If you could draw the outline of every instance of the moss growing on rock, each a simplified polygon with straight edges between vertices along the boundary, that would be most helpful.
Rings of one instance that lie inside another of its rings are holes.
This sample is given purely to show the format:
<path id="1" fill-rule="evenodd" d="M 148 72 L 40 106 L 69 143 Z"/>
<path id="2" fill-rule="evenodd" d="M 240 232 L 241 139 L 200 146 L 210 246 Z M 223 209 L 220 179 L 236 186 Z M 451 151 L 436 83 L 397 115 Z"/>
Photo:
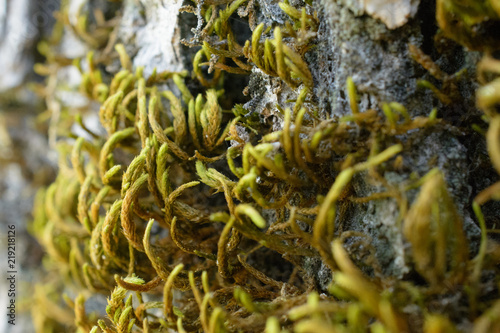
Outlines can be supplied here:
<path id="1" fill-rule="evenodd" d="M 196 16 L 190 35 L 181 41 L 193 49 L 192 70 L 149 71 L 136 64 L 131 54 L 137 51 L 112 30 L 114 23 L 108 8 L 90 20 L 82 15 L 73 26 L 62 6 L 57 27 L 69 29 L 92 48 L 85 60 L 59 55 L 60 36 L 56 28 L 53 39 L 40 45 L 48 61 L 36 69 L 47 76 L 46 87 L 39 87 L 51 114 L 53 139 L 57 141 L 60 159 L 58 179 L 48 188 L 40 191 L 35 206 L 32 231 L 47 250 L 46 268 L 55 278 L 37 285 L 34 316 L 38 331 L 125 332 L 195 331 L 214 332 L 364 332 L 445 332 L 459 330 L 493 331 L 499 327 L 498 292 L 499 246 L 486 234 L 495 232 L 498 211 L 482 206 L 499 197 L 500 149 L 500 117 L 497 113 L 499 63 L 491 52 L 490 39 L 485 40 L 484 56 L 477 66 L 480 86 L 476 100 L 468 93 L 478 86 L 474 77 L 461 71 L 446 72 L 457 60 L 439 52 L 440 39 L 423 51 L 434 36 L 420 25 L 435 23 L 422 10 L 406 25 L 394 31 L 372 17 L 360 16 L 340 2 L 236 1 L 202 1 L 176 9 Z M 445 34 L 468 47 L 470 16 L 481 16 L 472 23 L 488 32 L 495 15 L 483 16 L 485 10 L 500 16 L 496 7 L 486 3 L 467 15 L 459 8 L 464 4 L 438 0 L 438 21 Z M 70 108 L 61 97 L 61 73 L 77 68 L 81 75 L 80 93 L 88 98 L 87 108 Z M 470 188 L 480 174 L 468 170 L 477 162 L 470 156 L 487 161 L 485 188 Z M 463 21 L 457 36 L 442 20 L 453 16 Z M 236 76 L 249 77 L 245 101 L 238 94 L 244 87 L 232 83 Z M 474 54 L 459 50 L 468 60 L 466 69 L 475 69 Z M 84 121 L 98 114 L 99 125 L 91 129 Z M 359 66 L 371 61 L 370 75 L 364 76 Z M 391 63 L 396 65 L 393 82 L 386 77 Z M 107 306 L 98 307 L 98 294 L 107 296 Z M 466 109 L 461 120 L 447 115 Z M 55 291 L 68 293 L 64 304 Z M 124 1 L 125 12 L 137 5 Z M 480 147 L 478 153 L 470 150 L 471 142 Z M 338 76 L 322 80 L 334 71 Z M 243 18 L 247 30 L 238 26 Z M 353 23 L 346 28 L 339 22 Z"/>

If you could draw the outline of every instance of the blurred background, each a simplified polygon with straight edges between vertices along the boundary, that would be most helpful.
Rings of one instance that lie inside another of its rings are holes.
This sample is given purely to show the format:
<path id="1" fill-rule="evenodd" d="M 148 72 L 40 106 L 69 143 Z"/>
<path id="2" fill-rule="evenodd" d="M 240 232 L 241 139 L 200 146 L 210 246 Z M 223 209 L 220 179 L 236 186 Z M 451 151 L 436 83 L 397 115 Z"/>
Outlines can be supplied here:
<path id="1" fill-rule="evenodd" d="M 31 213 L 33 201 L 37 189 L 50 183 L 55 177 L 57 155 L 48 144 L 46 121 L 41 121 L 45 111 L 45 103 L 34 91 L 33 86 L 44 81 L 33 70 L 35 63 L 44 61 L 37 48 L 38 43 L 50 34 L 54 21 L 53 12 L 59 8 L 61 2 L 57 0 L 0 0 L 0 190 L 0 243 L 1 247 L 0 256 L 2 275 L 0 286 L 0 303 L 4 310 L 9 301 L 5 276 L 7 269 L 7 225 L 16 225 L 16 263 L 17 275 L 16 298 L 16 326 L 9 325 L 3 310 L 0 322 L 0 332 L 34 332 L 29 310 L 30 298 L 33 292 L 33 282 L 41 278 L 41 262 L 43 250 L 27 231 L 29 222 L 32 218 Z"/>

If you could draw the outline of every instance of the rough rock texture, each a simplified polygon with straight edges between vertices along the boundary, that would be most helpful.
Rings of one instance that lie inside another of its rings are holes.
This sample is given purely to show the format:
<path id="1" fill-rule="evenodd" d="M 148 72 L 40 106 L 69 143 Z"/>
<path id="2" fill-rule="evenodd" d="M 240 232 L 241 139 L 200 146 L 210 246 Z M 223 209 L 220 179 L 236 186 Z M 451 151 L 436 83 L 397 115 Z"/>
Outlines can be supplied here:
<path id="1" fill-rule="evenodd" d="M 345 85 L 348 76 L 352 77 L 360 95 L 360 109 L 381 109 L 382 103 L 395 101 L 405 105 L 412 117 L 429 114 L 431 105 L 436 105 L 436 100 L 430 91 L 419 88 L 417 78 L 421 78 L 421 68 L 411 57 L 408 51 L 409 44 L 425 47 L 429 45 L 430 34 L 428 28 L 420 25 L 421 20 L 429 13 L 425 1 L 418 15 L 406 25 L 396 30 L 390 30 L 382 22 L 366 16 L 360 17 L 352 7 L 329 1 L 322 1 L 317 7 L 324 19 L 320 27 L 318 60 L 312 67 L 318 82 L 317 92 L 325 108 L 330 110 L 332 116 L 340 116 L 351 113 Z M 416 133 L 400 138 L 404 142 L 411 143 L 413 149 L 403 157 L 406 173 L 400 173 L 393 178 L 386 177 L 388 182 L 396 187 L 409 179 L 412 172 L 423 176 L 435 166 L 443 171 L 450 191 L 464 220 L 464 227 L 474 250 L 478 247 L 479 227 L 471 220 L 470 203 L 473 196 L 470 187 L 468 154 L 473 153 L 457 138 L 461 133 L 444 130 L 440 133 Z M 371 236 L 376 250 L 376 255 L 385 273 L 400 278 L 410 270 L 405 255 L 405 241 L 400 231 L 401 225 L 397 222 L 399 213 L 396 202 L 390 199 L 374 201 L 364 205 L 365 209 L 352 209 L 343 230 L 360 231 Z M 442 57 L 442 62 L 453 63 L 460 68 L 466 67 L 473 70 L 477 57 L 465 51 L 459 51 L 451 57 Z M 353 185 L 357 196 L 362 197 L 383 189 L 370 186 L 370 177 L 365 174 L 358 176 Z M 469 86 L 463 87 L 462 94 L 468 96 L 476 88 L 472 80 Z M 457 123 L 452 110 L 446 115 L 442 115 L 446 120 Z M 474 106 L 468 105 L 468 109 L 462 110 L 463 114 L 476 112 Z M 415 198 L 408 198 L 410 203 Z"/>
<path id="2" fill-rule="evenodd" d="M 312 66 L 317 70 L 318 94 L 322 100 L 328 99 L 325 104 L 330 105 L 332 114 L 343 115 L 350 112 L 345 85 L 348 76 L 352 77 L 361 96 L 360 103 L 361 110 L 380 107 L 382 102 L 396 101 L 405 105 L 414 116 L 430 113 L 428 105 L 432 105 L 432 98 L 430 94 L 417 91 L 416 82 L 415 63 L 409 56 L 407 51 L 409 43 L 420 45 L 423 37 L 417 22 L 414 21 L 395 31 L 391 31 L 381 22 L 366 16 L 358 17 L 349 8 L 332 1 L 323 1 L 317 7 L 322 18 L 319 33 L 319 46 L 321 50 L 318 54 L 317 66 Z"/>
<path id="3" fill-rule="evenodd" d="M 172 1 L 142 0 L 141 1 L 127 0 L 124 5 L 123 14 L 118 32 L 118 39 L 126 45 L 127 49 L 131 54 L 136 54 L 133 58 L 133 63 L 134 67 L 144 66 L 144 72 L 146 76 L 150 76 L 155 67 L 158 72 L 169 71 L 180 71 L 184 69 L 184 65 L 182 57 L 181 30 L 181 26 L 179 9 L 183 4 L 182 0 Z"/>
<path id="4" fill-rule="evenodd" d="M 380 110 L 383 103 L 398 102 L 405 106 L 412 117 L 429 115 L 432 107 L 441 105 L 430 91 L 418 87 L 418 82 L 424 72 L 411 56 L 408 50 L 410 44 L 421 47 L 431 54 L 437 53 L 431 41 L 437 28 L 424 26 L 420 24 L 427 16 L 434 15 L 430 1 L 424 1 L 418 14 L 416 10 L 418 2 L 414 2 L 408 9 L 409 17 L 416 16 L 399 29 L 390 30 L 396 26 L 379 20 L 377 15 L 367 16 L 356 1 L 338 2 L 326 0 L 313 3 L 318 13 L 320 25 L 315 42 L 317 46 L 305 55 L 315 82 L 314 91 L 318 99 L 320 113 L 335 117 L 341 117 L 351 113 L 346 85 L 347 78 L 351 76 L 358 90 L 360 111 L 371 109 Z M 444 172 L 449 189 L 464 220 L 464 227 L 474 253 L 478 246 L 479 229 L 471 217 L 470 201 L 479 192 L 470 190 L 470 159 L 476 148 L 462 142 L 465 133 L 453 132 L 445 129 L 440 133 L 417 132 L 401 137 L 400 141 L 418 147 L 403 155 L 405 171 L 387 180 L 391 185 L 398 186 L 408 181 L 412 173 L 422 176 L 436 166 Z M 349 209 L 343 230 L 358 231 L 370 236 L 384 274 L 400 278 L 410 271 L 406 250 L 407 246 L 401 231 L 401 221 L 398 222 L 399 210 L 394 199 L 374 201 Z M 250 78 L 250 101 L 244 106 L 249 110 L 261 113 L 263 121 L 271 121 L 273 130 L 282 130 L 282 118 L 273 107 L 277 103 L 286 107 L 285 101 L 294 99 L 300 89 L 294 91 L 255 69 Z M 472 75 L 479 57 L 473 52 L 455 49 L 453 54 L 440 55 L 435 61 L 450 75 L 466 67 Z M 465 123 L 464 115 L 473 115 L 478 113 L 473 105 L 464 102 L 459 108 L 441 108 L 441 117 L 458 127 Z M 382 185 L 373 186 L 368 173 L 356 177 L 353 185 L 356 196 L 362 197 L 384 190 Z M 260 7 L 260 15 L 264 22 L 274 21 L 278 23 L 282 20 L 279 9 L 272 3 Z M 473 79 L 458 88 L 464 101 L 468 101 L 476 86 Z M 313 265 L 318 272 L 319 279 L 325 287 L 329 281 L 319 262 Z M 428 74 L 424 74 L 425 79 L 432 79 Z M 414 196 L 408 199 L 411 205 Z"/>

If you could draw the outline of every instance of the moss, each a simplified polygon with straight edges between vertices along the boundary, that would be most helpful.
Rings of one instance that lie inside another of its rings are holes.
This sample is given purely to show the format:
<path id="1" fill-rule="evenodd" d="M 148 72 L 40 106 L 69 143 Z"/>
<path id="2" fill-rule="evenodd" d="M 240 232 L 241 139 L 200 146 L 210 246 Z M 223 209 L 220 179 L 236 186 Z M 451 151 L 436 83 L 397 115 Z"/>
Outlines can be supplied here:
<path id="1" fill-rule="evenodd" d="M 451 163 L 461 154 L 451 134 L 460 130 L 438 116 L 438 109 L 426 104 L 416 111 L 392 99 L 375 106 L 365 103 L 373 88 L 363 89 L 355 83 L 372 79 L 346 77 L 343 83 L 349 110 L 329 112 L 323 109 L 315 64 L 309 61 L 321 47 L 316 44 L 322 23 L 310 3 L 279 3 L 285 21 L 274 25 L 259 24 L 254 1 L 239 0 L 231 2 L 209 0 L 181 8 L 197 16 L 192 38 L 183 43 L 198 50 L 193 59 L 191 78 L 187 72 L 154 72 L 146 77 L 142 68 L 135 68 L 124 44 L 116 44 L 114 52 L 104 46 L 111 36 L 104 21 L 90 24 L 84 15 L 72 29 L 93 49 L 85 60 L 57 57 L 58 38 L 42 45 L 48 62 L 36 68 L 47 77 L 47 87 L 40 90 L 53 116 L 52 129 L 59 139 L 60 171 L 55 183 L 37 195 L 32 231 L 46 250 L 46 270 L 57 272 L 59 279 L 39 284 L 34 308 L 54 309 L 36 317 L 38 331 L 73 330 L 84 332 L 236 331 L 297 332 L 349 331 L 403 332 L 407 331 L 448 332 L 467 325 L 479 332 L 498 329 L 498 246 L 487 237 L 487 225 L 480 206 L 499 197 L 499 183 L 491 184 L 474 198 L 473 207 L 465 207 L 466 198 L 455 204 L 463 189 Z M 477 92 L 477 105 L 484 113 L 485 139 L 492 166 L 500 173 L 500 118 L 498 114 L 498 60 L 486 53 L 478 68 L 481 86 Z M 82 75 L 80 92 L 99 106 L 100 131 L 85 127 L 81 114 L 65 108 L 54 97 L 53 79 L 67 66 L 76 66 Z M 417 46 L 398 50 L 410 56 L 436 79 L 444 81 L 440 88 L 425 80 L 442 106 L 459 103 L 463 97 L 452 88 L 458 75 L 447 75 Z M 232 100 L 223 88 L 228 74 L 250 76 L 250 102 L 224 109 Z M 252 35 L 242 46 L 235 37 L 230 20 L 236 16 L 247 17 Z M 438 21 L 447 34 L 451 33 L 439 15 L 455 15 L 460 6 L 444 0 L 438 2 Z M 108 296 L 107 308 L 93 313 L 85 309 L 87 299 L 99 293 Z M 468 212 L 473 212 L 479 223 L 481 239 L 475 246 L 467 228 L 473 226 Z M 65 306 L 51 291 L 76 291 L 75 300 L 67 296 Z M 482 17 L 473 24 L 486 24 L 483 12 L 495 9 L 485 5 L 468 14 Z M 435 165 L 425 165 L 415 157 L 435 152 Z M 280 269 L 271 269 L 265 258 L 289 262 Z M 114 58 L 122 70 L 110 74 L 104 68 Z M 276 98 L 263 106 L 260 91 Z M 78 125 L 88 135 L 78 137 L 72 132 Z M 448 308 L 445 300 L 452 295 L 459 300 Z M 424 138 L 436 138 L 441 142 L 435 146 Z M 376 96 L 401 95 L 381 91 Z M 459 12 L 466 28 L 471 23 Z M 463 36 L 452 36 L 468 46 Z M 61 14 L 59 24 L 69 23 Z M 373 215 L 374 222 L 362 224 Z M 376 50 L 382 45 L 370 43 Z"/>

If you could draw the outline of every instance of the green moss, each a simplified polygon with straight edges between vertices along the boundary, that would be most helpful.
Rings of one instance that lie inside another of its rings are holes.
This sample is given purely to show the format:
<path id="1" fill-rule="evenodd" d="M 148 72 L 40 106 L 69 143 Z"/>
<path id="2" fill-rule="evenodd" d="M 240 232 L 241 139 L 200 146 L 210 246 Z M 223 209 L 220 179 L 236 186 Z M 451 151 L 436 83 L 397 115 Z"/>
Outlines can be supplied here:
<path id="1" fill-rule="evenodd" d="M 351 78 L 346 82 L 352 114 L 337 120 L 319 116 L 315 109 L 314 81 L 303 55 L 312 48 L 319 22 L 309 3 L 299 9 L 284 1 L 279 6 L 290 18 L 282 27 L 255 26 L 250 40 L 243 47 L 235 40 L 228 18 L 238 10 L 247 14 L 252 28 L 253 5 L 244 1 L 229 2 L 209 1 L 183 10 L 198 13 L 203 24 L 187 44 L 201 47 L 193 60 L 193 75 L 200 85 L 187 84 L 188 73 L 155 73 L 145 78 L 140 67 L 133 73 L 130 59 L 122 44 L 115 47 L 122 69 L 107 81 L 100 58 L 102 40 L 93 38 L 91 28 L 83 16 L 74 31 L 96 50 L 86 58 L 88 70 L 82 72 L 81 93 L 100 104 L 99 119 L 106 133 L 100 136 L 85 128 L 79 114 L 63 113 L 55 127 L 61 139 L 58 180 L 37 196 L 32 232 L 46 249 L 46 269 L 57 273 L 60 279 L 39 285 L 35 308 L 49 308 L 57 311 L 37 315 L 36 326 L 38 331 L 76 330 L 82 332 L 160 332 L 165 330 L 219 332 L 338 332 L 405 332 L 417 327 L 429 332 L 454 332 L 457 321 L 438 299 L 454 293 L 464 296 L 469 315 L 478 331 L 493 331 L 499 327 L 498 300 L 482 295 L 488 287 L 481 282 L 482 272 L 498 274 L 498 247 L 488 241 L 480 206 L 490 200 L 499 198 L 498 183 L 483 191 L 474 201 L 474 209 L 481 224 L 482 238 L 479 254 L 470 259 L 461 221 L 440 171 L 435 169 L 395 187 L 383 181 L 385 173 L 400 171 L 404 152 L 412 150 L 411 143 L 400 141 L 401 136 L 414 131 L 437 131 L 445 123 L 436 117 L 436 110 L 429 106 L 429 117 L 412 117 L 404 105 L 394 102 L 384 104 L 381 110 L 359 111 L 357 90 Z M 412 248 L 410 260 L 423 279 L 396 280 L 383 275 L 368 234 L 341 229 L 347 207 L 390 198 L 395 200 L 405 235 Z M 257 68 L 267 75 L 278 78 L 296 93 L 296 99 L 285 105 L 275 105 L 283 125 L 277 131 L 268 128 L 240 105 L 224 111 L 223 71 L 244 75 Z M 491 161 L 500 174 L 500 116 L 495 112 L 500 92 L 494 79 L 478 90 L 478 105 L 484 110 L 490 125 L 486 138 Z M 494 6 L 479 6 L 466 14 L 458 4 L 438 0 L 438 13 L 453 12 L 466 31 L 471 24 L 482 24 Z M 357 175 L 367 173 L 387 189 L 361 198 L 355 196 L 352 183 Z M 49 86 L 57 71 L 73 62 L 56 62 L 55 44 L 46 48 L 47 64 L 37 70 L 48 75 Z M 317 260 L 334 276 L 328 290 L 322 290 L 309 270 L 312 260 Z M 84 300 L 97 292 L 108 296 L 106 315 L 86 312 Z M 276 253 L 292 266 L 285 279 L 261 262 L 270 259 L 264 253 Z M 420 50 L 413 48 L 412 56 L 438 79 L 447 80 Z M 78 290 L 79 297 L 63 306 L 52 294 L 53 288 Z M 499 69 L 497 59 L 485 57 L 482 70 Z M 73 139 L 71 127 L 78 125 L 91 135 Z M 406 197 L 417 188 L 421 192 L 411 206 Z M 45 91 L 50 109 L 54 91 Z M 167 81 L 179 91 L 172 91 L 160 83 Z M 465 15 L 482 18 L 478 21 L 466 19 Z M 210 65 L 211 76 L 203 70 Z M 464 36 L 455 39 L 466 44 Z"/>

